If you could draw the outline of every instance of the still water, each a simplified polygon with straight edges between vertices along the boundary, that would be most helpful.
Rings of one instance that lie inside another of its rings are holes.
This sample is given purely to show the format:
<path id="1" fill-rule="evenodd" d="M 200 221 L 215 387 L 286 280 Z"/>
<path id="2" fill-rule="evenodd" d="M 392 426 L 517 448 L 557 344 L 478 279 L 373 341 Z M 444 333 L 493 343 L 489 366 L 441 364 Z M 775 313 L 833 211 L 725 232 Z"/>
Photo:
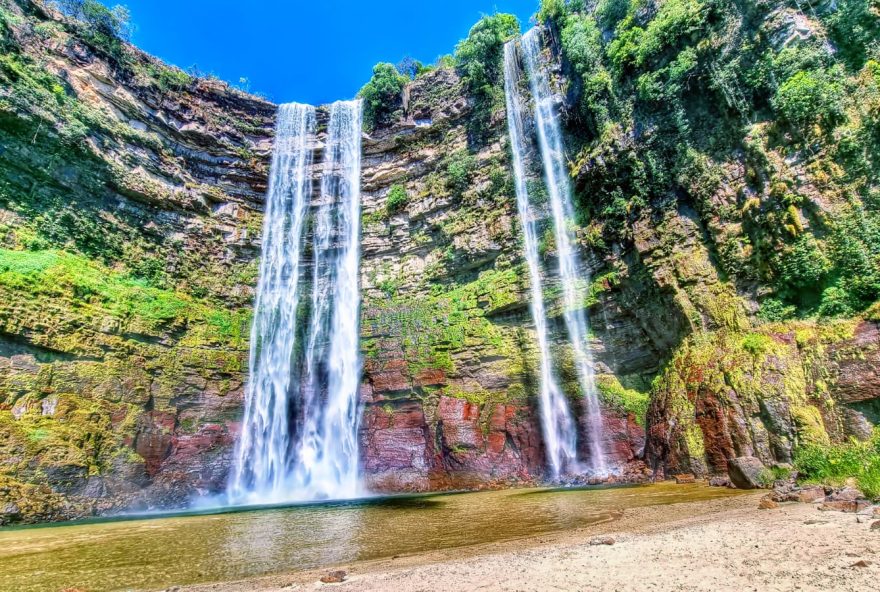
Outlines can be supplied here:
<path id="1" fill-rule="evenodd" d="M 736 494 L 730 490 L 699 485 L 660 484 L 628 487 L 575 489 L 525 489 L 453 494 L 377 498 L 359 502 L 331 503 L 197 515 L 183 515 L 0 530 L 0 591 L 55 592 L 70 587 L 88 592 L 161 589 L 168 586 L 235 579 L 314 568 L 319 566 L 505 540 L 579 527 L 615 519 L 623 509 L 709 499 Z"/>

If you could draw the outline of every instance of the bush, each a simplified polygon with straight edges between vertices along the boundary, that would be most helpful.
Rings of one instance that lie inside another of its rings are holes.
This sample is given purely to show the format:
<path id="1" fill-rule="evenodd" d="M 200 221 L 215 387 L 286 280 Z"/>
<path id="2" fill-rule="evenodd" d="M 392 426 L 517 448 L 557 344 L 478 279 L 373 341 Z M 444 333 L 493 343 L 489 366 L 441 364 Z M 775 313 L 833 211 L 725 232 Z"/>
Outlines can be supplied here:
<path id="1" fill-rule="evenodd" d="M 797 448 L 795 455 L 795 467 L 799 473 L 799 479 L 806 482 L 838 486 L 844 485 L 849 479 L 855 479 L 860 489 L 871 498 L 880 498 L 880 428 L 875 428 L 871 439 L 865 442 L 852 439 L 847 443 L 828 446 L 812 444 Z"/>
<path id="2" fill-rule="evenodd" d="M 406 206 L 409 200 L 407 192 L 404 186 L 400 184 L 395 184 L 390 189 L 387 197 L 386 206 L 386 212 L 390 215 L 398 212 Z"/>
<path id="3" fill-rule="evenodd" d="M 790 319 L 795 316 L 796 310 L 794 306 L 784 304 L 782 301 L 776 298 L 767 298 L 761 303 L 760 308 L 757 314 L 758 318 L 767 322 L 780 322 Z"/>
<path id="4" fill-rule="evenodd" d="M 374 129 L 377 125 L 388 122 L 389 117 L 401 104 L 401 95 L 408 78 L 400 73 L 394 65 L 389 63 L 379 63 L 374 66 L 372 77 L 368 83 L 359 91 L 358 96 L 363 99 L 364 105 L 363 115 L 365 128 L 369 130 Z"/>
<path id="5" fill-rule="evenodd" d="M 446 165 L 447 185 L 450 190 L 460 193 L 466 190 L 469 186 L 472 174 L 476 164 L 474 157 L 469 154 L 465 150 L 461 150 L 448 157 Z"/>
<path id="6" fill-rule="evenodd" d="M 812 235 L 804 234 L 783 252 L 780 268 L 780 278 L 783 289 L 791 293 L 796 293 L 804 289 L 817 288 L 823 283 L 831 268 L 831 264 Z"/>
<path id="7" fill-rule="evenodd" d="M 842 72 L 829 73 L 823 70 L 813 71 L 802 70 L 787 79 L 778 89 L 772 100 L 773 106 L 782 118 L 802 132 L 807 133 L 811 127 L 817 125 L 826 131 L 832 128 L 844 118 L 842 108 L 844 93 L 843 86 L 838 80 L 843 76 Z"/>
<path id="8" fill-rule="evenodd" d="M 81 36 L 94 47 L 102 51 L 109 57 L 118 63 L 126 62 L 129 57 L 123 42 L 129 39 L 131 34 L 130 13 L 126 7 L 119 5 L 109 8 L 97 0 L 61 0 L 56 3 L 61 12 L 82 24 Z"/>
<path id="9" fill-rule="evenodd" d="M 827 288 L 823 291 L 818 312 L 820 316 L 829 318 L 853 315 L 853 310 L 850 304 L 851 298 L 847 291 L 839 287 L 833 286 Z"/>
<path id="10" fill-rule="evenodd" d="M 519 23 L 516 17 L 510 14 L 496 14 L 492 16 L 484 16 L 470 31 L 468 37 L 457 45 L 455 55 L 458 70 L 475 104 L 474 115 L 470 122 L 472 136 L 481 136 L 484 132 L 492 112 L 502 102 L 501 81 L 503 69 L 503 49 L 504 43 L 519 33 Z"/>

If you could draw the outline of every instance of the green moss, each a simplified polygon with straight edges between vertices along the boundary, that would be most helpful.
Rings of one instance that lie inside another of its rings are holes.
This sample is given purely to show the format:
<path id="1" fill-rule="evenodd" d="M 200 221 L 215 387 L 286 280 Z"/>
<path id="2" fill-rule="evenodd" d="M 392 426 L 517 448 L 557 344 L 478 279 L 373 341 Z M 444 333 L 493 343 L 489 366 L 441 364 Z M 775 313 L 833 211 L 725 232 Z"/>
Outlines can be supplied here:
<path id="1" fill-rule="evenodd" d="M 616 376 L 612 375 L 598 375 L 596 379 L 596 385 L 602 402 L 634 416 L 638 425 L 645 427 L 647 411 L 650 400 L 649 394 L 626 388 L 621 385 Z"/>
<path id="2" fill-rule="evenodd" d="M 113 271 L 84 257 L 60 251 L 16 251 L 0 248 L 0 289 L 21 298 L 67 303 L 73 310 L 84 315 L 108 315 L 121 321 L 130 331 L 149 333 L 181 329 L 190 324 L 195 330 L 188 336 L 190 343 L 221 343 L 240 348 L 245 339 L 249 318 L 248 313 L 223 310 L 185 294 L 151 287 L 144 281 Z"/>

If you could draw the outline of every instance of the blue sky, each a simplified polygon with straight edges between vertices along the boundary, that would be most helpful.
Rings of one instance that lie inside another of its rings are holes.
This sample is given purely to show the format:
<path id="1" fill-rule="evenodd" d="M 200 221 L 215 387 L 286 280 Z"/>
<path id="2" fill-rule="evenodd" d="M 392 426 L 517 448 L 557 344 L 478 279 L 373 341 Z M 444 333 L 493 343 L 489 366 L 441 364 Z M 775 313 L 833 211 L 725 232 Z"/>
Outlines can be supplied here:
<path id="1" fill-rule="evenodd" d="M 248 78 L 250 91 L 262 93 L 275 102 L 295 101 L 316 104 L 351 98 L 369 78 L 373 64 L 380 61 L 397 62 L 406 55 L 431 63 L 440 55 L 452 52 L 457 41 L 464 37 L 482 13 L 507 12 L 518 15 L 524 30 L 538 7 L 538 0 L 490 0 L 356 1 L 288 0 L 107 0 L 107 4 L 122 3 L 129 7 L 135 27 L 133 42 L 144 50 L 184 69 L 196 64 L 200 70 L 234 83 L 242 77 Z"/>

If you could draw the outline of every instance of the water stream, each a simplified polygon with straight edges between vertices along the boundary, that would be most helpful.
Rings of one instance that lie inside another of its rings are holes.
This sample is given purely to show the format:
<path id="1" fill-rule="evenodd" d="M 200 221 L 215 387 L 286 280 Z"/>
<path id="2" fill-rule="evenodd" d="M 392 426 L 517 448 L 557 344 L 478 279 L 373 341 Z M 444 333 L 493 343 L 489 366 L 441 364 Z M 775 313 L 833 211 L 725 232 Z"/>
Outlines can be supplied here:
<path id="1" fill-rule="evenodd" d="M 520 85 L 520 69 L 515 42 L 511 41 L 504 46 L 504 73 L 508 131 L 510 137 L 518 212 L 522 230 L 524 247 L 530 282 L 530 306 L 539 348 L 540 376 L 540 411 L 542 432 L 551 480 L 556 481 L 565 469 L 571 469 L 576 462 L 576 426 L 564 394 L 561 390 L 554 371 L 548 339 L 547 318 L 545 310 L 542 277 L 539 261 L 536 215 L 532 212 L 526 174 L 525 161 L 528 146 L 519 89 Z"/>
<path id="2" fill-rule="evenodd" d="M 562 290 L 564 310 L 563 316 L 573 351 L 580 388 L 585 400 L 590 473 L 599 476 L 606 475 L 607 469 L 602 442 L 603 436 L 603 423 L 594 374 L 592 355 L 588 342 L 589 326 L 584 302 L 590 281 L 589 273 L 581 267 L 571 227 L 575 220 L 562 134 L 556 107 L 557 98 L 551 88 L 546 67 L 541 55 L 543 29 L 535 27 L 522 36 L 521 44 L 525 68 L 529 78 L 534 108 L 534 116 L 553 222 L 559 277 Z"/>
<path id="3" fill-rule="evenodd" d="M 69 588 L 99 592 L 118 590 L 153 590 L 196 583 L 229 580 L 297 571 L 329 565 L 507 540 L 580 527 L 616 519 L 624 509 L 727 497 L 739 493 L 732 489 L 667 483 L 632 487 L 554 490 L 536 489 L 382 498 L 358 502 L 340 502 L 202 515 L 188 515 L 16 529 L 0 529 L 0 590 L 39 592 Z"/>
<path id="4" fill-rule="evenodd" d="M 316 204 L 312 200 L 312 163 L 317 146 L 315 108 L 291 103 L 279 108 L 265 217 L 260 275 L 251 344 L 250 369 L 243 424 L 228 490 L 228 500 L 232 505 L 347 498 L 359 495 L 357 430 L 359 421 L 357 394 L 360 371 L 358 340 L 360 296 L 358 282 L 360 247 L 361 101 L 342 101 L 331 104 L 321 171 L 320 193 Z M 303 318 L 307 319 L 301 344 L 297 341 Z M 304 289 L 312 290 L 307 301 L 300 297 Z M 308 264 L 312 269 L 308 280 L 303 277 Z"/>

